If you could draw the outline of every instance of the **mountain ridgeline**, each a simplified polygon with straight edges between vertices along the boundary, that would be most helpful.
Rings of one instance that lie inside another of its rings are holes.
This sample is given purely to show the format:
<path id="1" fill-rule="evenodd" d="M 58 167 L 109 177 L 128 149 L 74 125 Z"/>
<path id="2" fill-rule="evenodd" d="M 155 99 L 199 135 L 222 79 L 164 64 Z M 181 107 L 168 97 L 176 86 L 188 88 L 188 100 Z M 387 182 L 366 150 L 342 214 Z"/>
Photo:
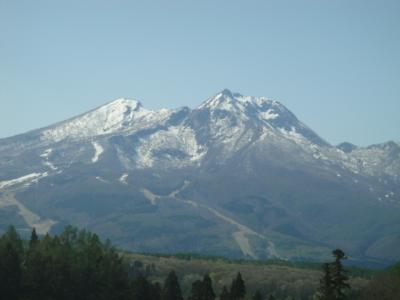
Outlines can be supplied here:
<path id="1" fill-rule="evenodd" d="M 362 262 L 370 265 L 390 263 L 400 258 L 400 166 L 400 145 L 393 141 L 363 148 L 348 143 L 332 146 L 304 124 L 282 104 L 264 97 L 251 97 L 225 90 L 204 101 L 198 108 L 162 109 L 157 111 L 147 110 L 136 100 L 119 99 L 72 119 L 20 135 L 0 140 L 0 228 L 5 229 L 8 224 L 14 224 L 20 232 L 35 227 L 39 233 L 57 233 L 67 224 L 88 228 L 113 241 L 117 246 L 128 250 L 165 253 L 188 252 L 242 258 L 262 259 L 271 258 L 290 260 L 323 260 L 333 248 L 341 248 L 348 254 L 350 262 Z"/>

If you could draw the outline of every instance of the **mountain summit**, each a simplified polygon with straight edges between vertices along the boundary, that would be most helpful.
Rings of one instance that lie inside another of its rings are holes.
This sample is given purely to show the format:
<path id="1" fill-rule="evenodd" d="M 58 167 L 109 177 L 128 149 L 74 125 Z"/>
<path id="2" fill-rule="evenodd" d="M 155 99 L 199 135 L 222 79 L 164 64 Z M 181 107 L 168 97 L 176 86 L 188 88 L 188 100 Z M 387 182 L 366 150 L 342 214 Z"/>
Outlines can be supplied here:
<path id="1" fill-rule="evenodd" d="M 271 130 L 276 130 L 281 132 L 279 133 L 302 137 L 320 145 L 328 145 L 310 129 L 296 118 L 297 117 L 282 104 L 277 101 L 271 100 L 265 97 L 260 97 L 244 96 L 238 93 L 234 93 L 229 90 L 225 89 L 223 91 L 208 99 L 197 108 L 201 110 L 206 109 L 212 111 L 224 111 L 236 116 L 239 121 L 251 123 L 259 127 L 267 127 Z M 217 117 L 221 115 L 217 113 Z"/>
<path id="2" fill-rule="evenodd" d="M 400 245 L 397 229 L 400 225 L 400 145 L 393 142 L 361 148 L 346 142 L 336 147 L 329 144 L 303 123 L 281 103 L 264 97 L 245 96 L 225 89 L 206 100 L 196 108 L 148 110 L 137 100 L 118 99 L 74 118 L 20 135 L 0 140 L 0 211 L 2 218 L 1 229 L 13 221 L 21 231 L 35 226 L 39 233 L 56 232 L 66 224 L 73 224 L 91 229 L 112 240 L 121 247 L 132 250 L 148 252 L 195 252 L 244 258 L 321 259 L 335 247 L 343 248 L 353 259 L 371 263 L 386 263 L 400 258 L 396 250 Z"/>
<path id="3" fill-rule="evenodd" d="M 158 111 L 153 111 L 144 109 L 139 101 L 122 98 L 111 102 L 87 113 L 54 126 L 43 131 L 42 136 L 43 140 L 59 141 L 68 138 L 78 139 L 110 134 L 131 130 L 139 127 L 156 123 L 169 115 L 170 111 L 165 109 Z"/>

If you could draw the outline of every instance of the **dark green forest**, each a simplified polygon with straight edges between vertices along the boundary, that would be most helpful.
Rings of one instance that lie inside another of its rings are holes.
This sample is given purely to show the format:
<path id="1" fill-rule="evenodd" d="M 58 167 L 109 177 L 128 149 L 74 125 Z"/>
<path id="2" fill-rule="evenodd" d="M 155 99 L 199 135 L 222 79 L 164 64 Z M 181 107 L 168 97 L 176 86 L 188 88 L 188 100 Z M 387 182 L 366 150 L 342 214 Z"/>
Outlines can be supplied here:
<path id="1" fill-rule="evenodd" d="M 305 294 L 297 294 L 289 290 L 285 293 L 277 293 L 269 287 L 267 292 L 262 286 L 255 289 L 254 284 L 250 282 L 248 287 L 244 276 L 237 270 L 235 275 L 225 272 L 227 278 L 218 278 L 215 272 L 207 272 L 200 278 L 194 277 L 188 288 L 181 288 L 183 275 L 181 269 L 178 274 L 171 268 L 166 274 L 157 272 L 158 267 L 155 255 L 145 258 L 156 263 L 146 264 L 114 248 L 109 241 L 102 242 L 96 234 L 68 226 L 58 235 L 47 235 L 39 237 L 33 229 L 29 240 L 23 240 L 14 227 L 10 226 L 0 238 L 0 299 L 14 300 L 48 300 L 53 299 L 68 300 L 114 299 L 123 300 L 212 300 L 219 299 L 229 300 L 252 299 L 256 300 L 269 299 L 315 299 L 326 300 L 357 299 L 392 299 L 400 299 L 400 263 L 382 271 L 371 273 L 362 280 L 365 284 L 352 286 L 353 282 L 358 282 L 351 277 L 362 274 L 349 273 L 341 262 L 346 259 L 345 253 L 339 249 L 333 251 L 332 261 L 322 264 L 318 273 L 319 278 L 315 284 L 315 289 L 311 289 Z M 178 263 L 164 258 L 164 269 L 166 259 L 168 267 L 179 267 Z M 318 272 L 314 270 L 309 271 L 306 264 L 296 268 L 302 268 L 307 272 Z M 182 254 L 181 260 L 193 260 L 190 256 Z M 209 262 L 203 258 L 198 263 L 204 265 Z M 163 278 L 153 276 L 163 274 Z M 254 263 L 253 268 L 258 268 Z"/>

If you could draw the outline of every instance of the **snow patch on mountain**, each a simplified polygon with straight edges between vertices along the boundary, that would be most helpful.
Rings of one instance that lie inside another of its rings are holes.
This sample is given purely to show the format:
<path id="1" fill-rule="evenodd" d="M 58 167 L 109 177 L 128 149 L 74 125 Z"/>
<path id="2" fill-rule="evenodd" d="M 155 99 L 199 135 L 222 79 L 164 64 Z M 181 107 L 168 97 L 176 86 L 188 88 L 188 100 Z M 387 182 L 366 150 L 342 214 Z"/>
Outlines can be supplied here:
<path id="1" fill-rule="evenodd" d="M 129 175 L 128 173 L 124 173 L 124 175 L 123 173 L 119 179 L 120 182 L 124 184 L 128 184 L 127 181 Z"/>
<path id="2" fill-rule="evenodd" d="M 23 184 L 28 185 L 36 182 L 41 178 L 48 176 L 48 173 L 46 172 L 42 173 L 33 173 L 22 176 L 21 177 L 5 181 L 1 181 L 0 184 L 0 189 L 3 189 L 11 187 L 16 185 Z"/>
<path id="3" fill-rule="evenodd" d="M 53 152 L 53 149 L 49 148 L 50 149 L 47 149 L 39 156 L 44 159 L 48 159 L 50 154 Z"/>
<path id="4" fill-rule="evenodd" d="M 141 191 L 147 200 L 149 200 L 152 205 L 156 205 L 158 200 L 160 199 L 160 197 L 154 194 L 149 190 L 145 188 L 142 188 Z"/>
<path id="5" fill-rule="evenodd" d="M 50 149 L 46 149 L 40 156 L 44 160 L 43 164 L 47 167 L 54 171 L 58 170 L 58 169 L 49 159 L 49 158 L 53 151 L 53 149 L 49 148 Z"/>
<path id="6" fill-rule="evenodd" d="M 283 128 L 278 128 L 281 133 L 289 139 L 290 139 L 297 143 L 302 143 L 306 140 L 305 139 L 302 135 L 297 132 L 295 127 L 292 127 L 290 131 Z"/>
<path id="7" fill-rule="evenodd" d="M 198 143 L 193 129 L 189 127 L 177 126 L 171 126 L 164 130 L 160 130 L 141 140 L 139 145 L 136 151 L 137 155 L 136 160 L 138 167 L 142 168 L 153 167 L 159 162 L 177 166 L 187 165 L 198 162 L 207 152 L 207 148 L 204 146 Z"/>
<path id="8" fill-rule="evenodd" d="M 45 161 L 44 164 L 46 166 L 50 169 L 54 171 L 58 170 L 58 169 L 53 163 L 49 161 Z"/>
<path id="9" fill-rule="evenodd" d="M 110 182 L 106 180 L 100 176 L 97 176 L 94 178 L 100 182 L 104 183 L 108 183 Z"/>
<path id="10" fill-rule="evenodd" d="M 268 111 L 263 112 L 263 111 L 259 113 L 262 119 L 265 120 L 271 120 L 275 119 L 279 117 L 279 114 L 275 113 L 274 110 L 270 109 L 266 110 Z"/>
<path id="11" fill-rule="evenodd" d="M 92 144 L 94 148 L 95 152 L 93 157 L 92 158 L 92 163 L 96 163 L 99 159 L 100 155 L 104 152 L 104 148 L 97 142 L 92 142 Z"/>

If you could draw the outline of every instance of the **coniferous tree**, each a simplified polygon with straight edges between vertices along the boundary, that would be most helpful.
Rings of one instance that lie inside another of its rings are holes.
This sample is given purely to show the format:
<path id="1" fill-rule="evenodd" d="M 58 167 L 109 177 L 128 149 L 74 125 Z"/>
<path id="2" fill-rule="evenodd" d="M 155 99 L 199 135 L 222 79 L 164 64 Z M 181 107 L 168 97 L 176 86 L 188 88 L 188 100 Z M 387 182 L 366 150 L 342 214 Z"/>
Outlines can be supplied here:
<path id="1" fill-rule="evenodd" d="M 127 270 L 120 256 L 109 243 L 102 243 L 97 236 L 85 231 L 78 231 L 70 226 L 61 235 L 53 237 L 47 234 L 40 241 L 33 229 L 29 243 L 29 247 L 24 248 L 21 240 L 15 228 L 11 227 L 0 238 L 0 299 L 12 300 L 16 299 L 33 300 L 71 300 L 131 300 L 132 296 L 129 286 L 129 279 Z M 147 288 L 153 291 L 149 300 L 160 300 L 159 285 L 158 288 Z"/>
<path id="2" fill-rule="evenodd" d="M 37 244 L 39 239 L 35 228 L 33 228 L 31 233 L 31 237 L 29 243 L 29 249 L 34 248 Z"/>
<path id="3" fill-rule="evenodd" d="M 9 226 L 2 238 L 6 244 L 8 241 L 17 252 L 20 257 L 22 257 L 23 253 L 23 244 L 21 238 L 16 230 L 14 226 Z"/>
<path id="4" fill-rule="evenodd" d="M 6 242 L 5 244 L 0 246 L 0 293 L 4 299 L 17 300 L 21 284 L 21 263 L 20 258 L 17 251 L 10 242 Z"/>
<path id="5" fill-rule="evenodd" d="M 333 292 L 334 298 L 332 299 L 339 300 L 343 300 L 347 299 L 346 293 L 347 292 L 345 291 L 350 289 L 350 285 L 348 283 L 348 277 L 346 276 L 341 260 L 346 259 L 345 254 L 342 250 L 338 249 L 337 249 L 332 252 L 332 253 L 335 259 L 333 263 L 331 265 L 332 269 L 331 274 L 332 272 L 332 278 Z"/>
<path id="6" fill-rule="evenodd" d="M 223 286 L 223 288 L 219 297 L 219 300 L 228 300 L 232 299 L 230 297 L 230 295 L 226 286 Z"/>
<path id="7" fill-rule="evenodd" d="M 59 246 L 51 236 L 47 234 L 40 243 L 38 243 L 33 247 L 29 249 L 26 259 L 25 265 L 26 273 L 24 277 L 24 284 L 26 293 L 32 300 L 49 299 L 54 298 L 63 299 L 62 291 L 66 284 L 62 279 L 63 274 L 60 273 L 59 266 L 61 265 L 58 259 L 56 247 Z"/>
<path id="8" fill-rule="evenodd" d="M 244 280 L 243 280 L 240 271 L 232 282 L 230 292 L 230 296 L 232 300 L 238 300 L 244 298 L 246 291 Z"/>
<path id="9" fill-rule="evenodd" d="M 253 294 L 252 300 L 262 300 L 263 298 L 260 291 L 258 289 L 254 295 Z"/>
<path id="10" fill-rule="evenodd" d="M 212 287 L 212 281 L 208 274 L 204 276 L 202 281 L 198 280 L 192 283 L 192 286 L 190 295 L 188 299 L 191 300 L 215 300 L 215 294 Z"/>
<path id="11" fill-rule="evenodd" d="M 331 270 L 331 265 L 328 263 L 326 263 L 322 265 L 323 274 L 320 280 L 320 284 L 317 296 L 319 300 L 332 300 L 334 299 L 333 290 L 333 284 Z"/>
<path id="12" fill-rule="evenodd" d="M 24 291 L 26 295 L 28 295 L 30 300 L 39 300 L 43 298 L 41 294 L 44 289 L 43 289 L 42 285 L 46 284 L 46 279 L 44 279 L 44 275 L 47 271 L 44 259 L 41 252 L 40 246 L 40 242 L 38 240 L 35 245 L 30 243 L 30 246 L 26 256 L 25 265 L 25 274 L 23 278 Z"/>
<path id="13" fill-rule="evenodd" d="M 154 300 L 161 300 L 161 294 L 162 290 L 160 284 L 157 282 L 153 284 L 151 284 L 151 291 L 150 289 L 151 299 Z"/>
<path id="14" fill-rule="evenodd" d="M 22 263 L 22 257 L 23 251 L 22 242 L 18 234 L 13 226 L 10 226 L 4 235 L 0 238 L 0 292 L 1 296 L 5 299 L 15 300 L 19 298 L 19 295 L 21 287 L 22 271 L 21 267 Z"/>
<path id="15" fill-rule="evenodd" d="M 212 287 L 212 281 L 209 275 L 207 274 L 203 277 L 202 288 L 202 299 L 205 300 L 215 300 L 215 295 L 214 291 Z"/>
<path id="16" fill-rule="evenodd" d="M 162 300 L 183 300 L 183 299 L 179 283 L 176 275 L 174 271 L 171 271 L 168 275 L 166 279 L 162 293 Z"/>
<path id="17" fill-rule="evenodd" d="M 197 280 L 192 283 L 192 285 L 190 295 L 188 299 L 189 300 L 203 300 L 203 283 L 201 280 Z"/>
<path id="18" fill-rule="evenodd" d="M 133 295 L 132 296 L 132 300 L 152 300 L 151 289 L 151 285 L 143 275 L 138 275 L 134 280 L 132 284 Z"/>
<path id="19" fill-rule="evenodd" d="M 327 263 L 323 265 L 323 275 L 320 280 L 320 284 L 319 289 L 317 295 L 318 299 L 323 300 L 343 300 L 347 299 L 346 291 L 350 289 L 350 285 L 348 283 L 348 278 L 346 275 L 341 261 L 346 258 L 344 253 L 341 249 L 335 249 L 332 253 L 335 259 L 332 263 Z"/>

